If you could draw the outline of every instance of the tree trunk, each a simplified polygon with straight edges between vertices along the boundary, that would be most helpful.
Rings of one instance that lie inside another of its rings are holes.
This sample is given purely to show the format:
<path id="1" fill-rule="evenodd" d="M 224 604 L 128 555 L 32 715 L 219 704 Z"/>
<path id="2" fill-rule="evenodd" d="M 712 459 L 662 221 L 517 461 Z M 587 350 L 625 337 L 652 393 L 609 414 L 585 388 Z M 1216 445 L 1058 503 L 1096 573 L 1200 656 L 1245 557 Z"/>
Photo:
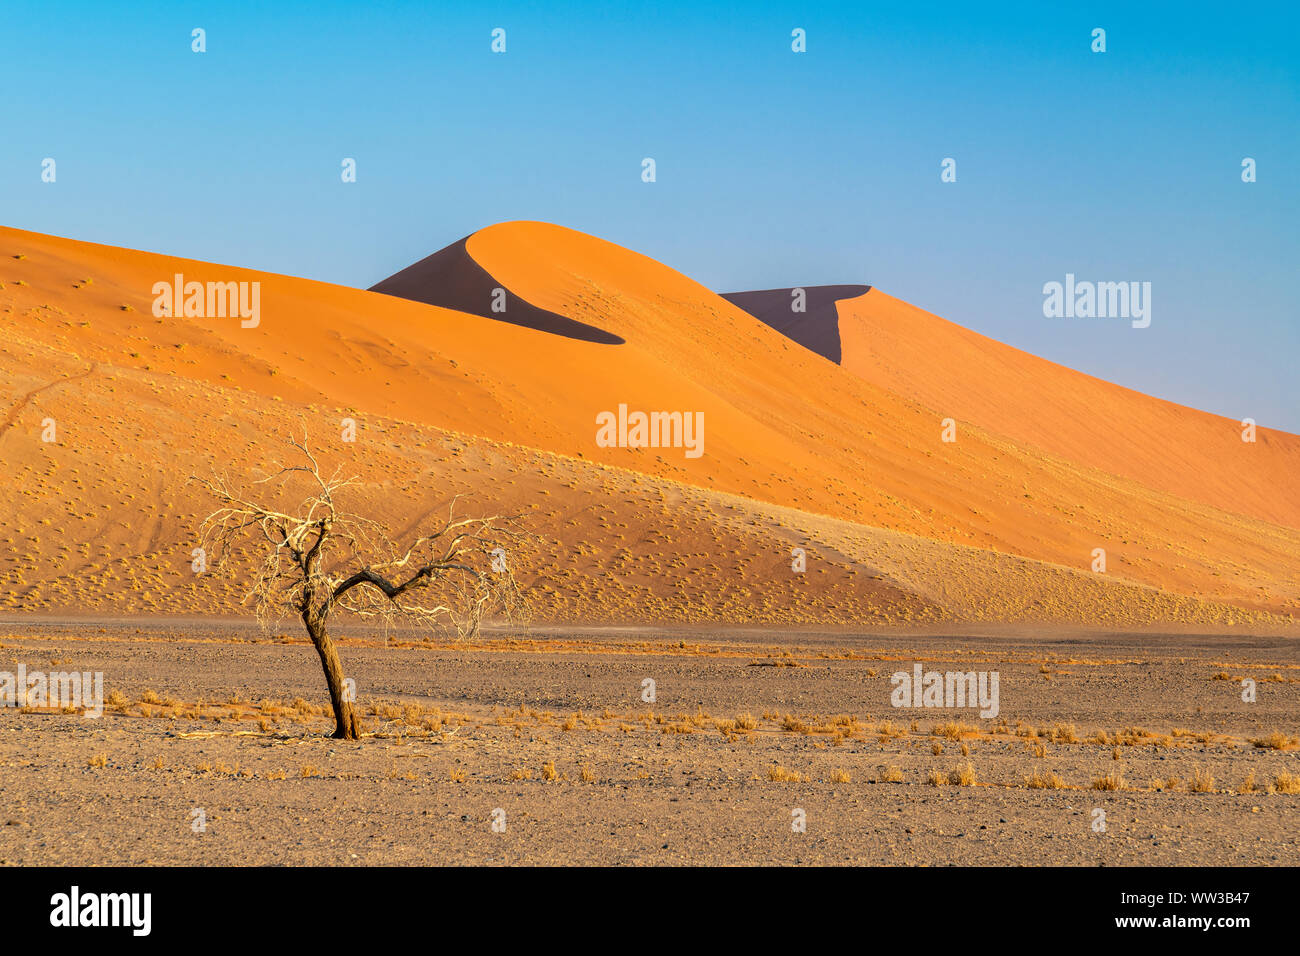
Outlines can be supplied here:
<path id="1" fill-rule="evenodd" d="M 305 611 L 302 618 L 318 653 L 325 673 L 336 722 L 336 730 L 332 737 L 340 739 L 355 740 L 360 738 L 360 726 L 352 700 L 345 698 L 345 687 L 341 663 L 336 648 L 328 633 L 325 618 Z"/>

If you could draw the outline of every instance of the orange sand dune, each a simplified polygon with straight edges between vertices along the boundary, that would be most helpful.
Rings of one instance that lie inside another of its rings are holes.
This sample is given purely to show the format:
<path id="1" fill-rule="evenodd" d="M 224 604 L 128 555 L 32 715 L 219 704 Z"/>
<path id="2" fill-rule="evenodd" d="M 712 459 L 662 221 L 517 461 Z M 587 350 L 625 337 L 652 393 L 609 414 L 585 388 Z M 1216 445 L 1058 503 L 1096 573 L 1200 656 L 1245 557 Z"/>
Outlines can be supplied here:
<path id="1" fill-rule="evenodd" d="M 952 416 L 1069 460 L 1141 482 L 1151 488 L 1266 521 L 1300 527 L 1300 435 L 1259 427 L 1255 444 L 1242 441 L 1242 423 L 1168 402 L 1065 368 L 983 336 L 875 290 L 838 302 L 843 366 L 872 383 Z"/>
<path id="2" fill-rule="evenodd" d="M 569 620 L 803 620 L 830 624 L 909 620 L 1011 619 L 1124 623 L 1253 621 L 1300 611 L 1297 529 L 1244 515 L 977 424 L 964 425 L 957 444 L 940 442 L 942 411 L 810 353 L 702 286 L 643 256 L 583 234 L 541 223 L 507 223 L 476 232 L 464 244 L 474 263 L 515 297 L 543 311 L 610 333 L 593 341 L 374 292 L 10 230 L 0 230 L 0 390 L 8 397 L 0 451 L 19 488 L 0 549 L 0 575 L 14 609 L 92 606 L 88 574 L 114 592 L 113 609 L 174 607 L 179 595 L 201 604 L 199 584 L 185 577 L 194 527 L 205 505 L 183 478 L 223 464 L 244 475 L 279 456 L 284 428 L 304 423 L 326 452 L 349 461 L 374 488 L 400 489 L 398 518 L 436 512 L 456 489 L 486 504 L 533 510 L 543 543 L 529 581 L 540 616 Z M 262 321 L 251 329 L 230 318 L 155 318 L 151 288 L 177 273 L 191 281 L 260 281 Z M 704 413 L 704 455 L 690 459 L 681 448 L 603 448 L 596 443 L 596 415 L 624 404 L 639 410 Z M 792 540 L 821 558 L 802 579 L 789 576 Z M 342 416 L 357 418 L 361 437 L 355 446 L 336 441 Z M 1051 392 L 1069 371 L 1043 364 L 1041 390 Z M 1109 552 L 1105 576 L 1088 571 L 1096 547 Z M 58 421 L 58 443 L 38 440 L 46 416 Z"/>

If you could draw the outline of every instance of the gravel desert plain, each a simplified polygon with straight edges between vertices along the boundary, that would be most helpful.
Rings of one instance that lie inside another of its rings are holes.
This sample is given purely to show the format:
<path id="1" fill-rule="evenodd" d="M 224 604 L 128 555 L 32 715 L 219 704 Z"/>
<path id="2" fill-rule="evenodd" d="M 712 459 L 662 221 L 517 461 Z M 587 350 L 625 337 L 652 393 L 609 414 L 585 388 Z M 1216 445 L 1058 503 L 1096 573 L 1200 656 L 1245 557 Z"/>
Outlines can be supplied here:
<path id="1" fill-rule="evenodd" d="M 367 691 L 364 739 L 335 741 L 316 661 L 305 638 L 267 639 L 245 625 L 174 623 L 100 626 L 53 624 L 3 638 L 0 659 L 123 675 L 101 719 L 42 713 L 6 714 L 0 740 L 1 862 L 13 864 L 461 864 L 1274 865 L 1294 863 L 1300 826 L 1300 768 L 1293 733 L 1300 700 L 1300 667 L 1293 639 L 1195 634 L 983 631 L 965 636 L 784 634 L 778 646 L 757 633 L 574 631 L 455 644 L 366 641 L 345 645 L 348 667 Z M 915 660 L 929 668 L 1000 671 L 1003 710 L 995 721 L 891 708 L 889 674 Z M 1259 681 L 1260 701 L 1247 709 L 1237 693 L 1242 676 Z M 641 701 L 644 679 L 655 680 L 657 703 Z M 801 810 L 806 830 L 791 828 Z"/>
<path id="2" fill-rule="evenodd" d="M 1294 864 L 1300 827 L 1300 503 L 1300 437 L 1164 402 L 1004 346 L 865 286 L 829 287 L 793 319 L 779 308 L 797 289 L 719 295 L 651 259 L 560 226 L 527 222 L 490 226 L 367 291 L 0 228 L 0 378 L 5 501 L 0 540 L 0 671 L 102 675 L 102 714 L 11 694 L 0 713 L 0 864 L 69 864 Z M 519 605 L 476 631 L 375 624 L 372 605 L 341 606 L 329 626 L 360 726 L 358 739 L 335 739 L 338 709 L 322 677 L 323 651 L 294 612 L 258 623 L 244 597 L 286 553 L 339 589 L 372 539 L 411 541 L 452 514 L 509 516 L 518 533 L 498 558 L 518 583 Z M 289 472 L 270 515 L 210 554 L 214 487 L 254 490 L 297 460 L 290 437 L 309 445 L 367 532 L 328 552 L 274 537 L 312 494 L 312 472 Z M 257 287 L 254 313 L 157 308 L 157 285 Z M 691 441 L 601 440 L 602 416 L 625 419 L 629 408 L 701 422 Z"/>

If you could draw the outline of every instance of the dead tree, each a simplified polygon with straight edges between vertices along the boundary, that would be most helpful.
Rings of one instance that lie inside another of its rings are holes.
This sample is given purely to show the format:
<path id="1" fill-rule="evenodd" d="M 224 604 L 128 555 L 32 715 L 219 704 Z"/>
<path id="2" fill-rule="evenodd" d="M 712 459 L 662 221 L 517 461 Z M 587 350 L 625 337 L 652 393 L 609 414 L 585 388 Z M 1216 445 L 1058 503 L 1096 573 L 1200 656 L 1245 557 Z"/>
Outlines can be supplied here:
<path id="1" fill-rule="evenodd" d="M 505 517 L 456 518 L 454 498 L 444 521 L 404 545 L 397 544 L 383 523 L 340 508 L 335 495 L 360 484 L 356 477 L 343 478 L 339 469 L 326 479 L 306 441 L 288 440 L 306 463 L 283 466 L 254 484 L 277 486 L 279 500 L 299 501 L 297 506 L 277 508 L 253 494 L 235 489 L 225 477 L 189 478 L 206 488 L 221 505 L 202 522 L 201 545 L 214 557 L 214 569 L 249 538 L 265 557 L 244 600 L 254 605 L 258 620 L 266 627 L 290 613 L 299 615 L 321 660 L 336 721 L 335 738 L 356 739 L 361 735 L 353 695 L 347 691 L 340 658 L 329 631 L 332 614 L 339 610 L 387 622 L 454 627 L 462 637 L 476 635 L 486 614 L 499 610 L 510 616 L 520 607 L 520 594 L 506 553 L 520 535 Z M 292 488 L 296 479 L 305 489 Z"/>

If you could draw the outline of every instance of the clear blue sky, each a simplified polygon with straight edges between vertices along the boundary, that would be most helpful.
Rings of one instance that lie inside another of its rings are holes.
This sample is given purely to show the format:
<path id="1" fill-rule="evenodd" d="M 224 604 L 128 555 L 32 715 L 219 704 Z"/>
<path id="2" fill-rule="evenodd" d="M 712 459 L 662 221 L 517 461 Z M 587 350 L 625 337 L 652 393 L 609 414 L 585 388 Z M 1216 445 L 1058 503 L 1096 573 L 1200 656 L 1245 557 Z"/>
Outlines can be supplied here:
<path id="1" fill-rule="evenodd" d="M 1107 379 L 1233 417 L 1300 431 L 1300 308 L 1294 287 L 1300 272 L 1300 16 L 1293 5 L 1098 4 L 1066 11 L 1044 1 L 991 12 L 966 4 L 733 4 L 648 3 L 611 11 L 609 4 L 255 3 L 66 3 L 5 0 L 0 31 L 0 224 L 364 287 L 479 227 L 507 219 L 544 219 L 593 233 L 654 257 L 719 290 L 865 282 L 998 339 Z M 1137 331 L 1121 320 L 1044 319 L 1041 286 L 1072 271 L 1081 279 L 1151 281 L 1153 325 Z M 340 183 L 341 158 L 357 158 L 358 183 Z M 491 28 L 507 29 L 507 53 L 490 53 Z M 206 28 L 208 53 L 191 53 L 191 28 Z M 40 183 L 42 158 L 57 159 L 57 183 Z M 957 159 L 957 183 L 940 183 L 942 158 Z M 808 53 L 791 53 L 790 30 L 806 29 Z M 1092 28 L 1107 29 L 1107 53 L 1090 52 Z M 1258 161 L 1258 182 L 1240 182 L 1244 156 Z M 658 182 L 642 183 L 640 161 L 656 158 Z"/>

